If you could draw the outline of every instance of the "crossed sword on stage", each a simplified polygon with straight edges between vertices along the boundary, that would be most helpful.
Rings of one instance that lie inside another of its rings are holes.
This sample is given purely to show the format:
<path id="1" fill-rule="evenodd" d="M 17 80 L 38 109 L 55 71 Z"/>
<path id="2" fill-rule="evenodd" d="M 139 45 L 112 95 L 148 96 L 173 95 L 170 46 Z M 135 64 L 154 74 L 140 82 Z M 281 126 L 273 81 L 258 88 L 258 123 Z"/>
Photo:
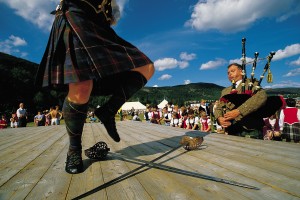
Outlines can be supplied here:
<path id="1" fill-rule="evenodd" d="M 147 161 L 140 159 L 125 156 L 120 154 L 109 152 L 110 150 L 105 142 L 99 142 L 89 149 L 85 150 L 85 155 L 89 158 L 93 160 L 105 160 L 108 154 L 112 158 L 116 158 L 125 161 L 140 165 L 140 166 L 110 181 L 103 184 L 98 187 L 83 194 L 73 199 L 80 199 L 88 196 L 105 188 L 122 181 L 130 177 L 132 177 L 142 172 L 140 170 L 146 167 L 159 169 L 171 172 L 189 176 L 213 181 L 231 185 L 250 189 L 259 190 L 257 187 L 241 183 L 231 180 L 224 179 L 216 177 L 205 175 L 198 173 L 184 170 L 176 168 L 170 166 L 166 166 L 155 162 L 170 154 L 178 149 L 182 147 L 188 151 L 193 150 L 200 149 L 203 142 L 203 137 L 191 137 L 186 135 L 181 138 L 180 145 L 173 148 L 160 156 L 156 158 L 151 161 Z"/>

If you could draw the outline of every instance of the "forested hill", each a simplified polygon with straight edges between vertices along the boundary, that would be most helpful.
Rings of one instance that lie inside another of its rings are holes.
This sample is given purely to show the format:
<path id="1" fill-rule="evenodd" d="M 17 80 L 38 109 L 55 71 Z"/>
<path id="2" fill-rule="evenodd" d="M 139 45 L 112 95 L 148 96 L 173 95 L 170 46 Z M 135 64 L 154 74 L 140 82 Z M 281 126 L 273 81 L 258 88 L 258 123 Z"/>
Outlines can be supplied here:
<path id="1" fill-rule="evenodd" d="M 41 91 L 34 87 L 34 82 L 35 76 L 38 66 L 38 64 L 0 52 L 0 82 L 1 86 L 0 105 L 0 114 L 15 112 L 20 102 L 24 102 L 27 109 L 34 113 L 38 110 L 45 109 L 49 109 L 50 106 L 58 105 L 62 106 L 62 103 L 67 92 L 62 92 L 51 90 L 52 91 L 47 90 Z M 157 104 L 164 99 L 180 105 L 184 104 L 187 101 L 198 101 L 202 99 L 210 100 L 214 100 L 219 98 L 221 91 L 224 87 L 210 83 L 190 83 L 192 84 L 166 87 L 146 87 L 142 89 L 132 97 L 129 101 L 139 101 L 144 104 L 148 103 L 153 104 Z M 300 88 L 280 88 L 276 89 L 268 89 L 267 92 L 270 95 L 274 95 L 281 94 L 287 96 L 295 97 L 300 96 Z M 93 97 L 90 102 L 90 107 L 92 108 L 98 105 L 102 105 L 106 98 L 100 97 Z"/>
<path id="2" fill-rule="evenodd" d="M 164 99 L 180 105 L 187 101 L 200 101 L 201 99 L 212 100 L 218 99 L 220 95 L 222 90 L 224 87 L 215 84 L 209 83 L 193 83 L 186 85 L 181 85 L 166 87 L 157 87 L 159 88 L 151 87 L 146 87 L 142 89 L 134 95 L 133 100 L 139 100 L 142 102 L 146 102 L 150 101 L 154 104 L 157 104 Z"/>

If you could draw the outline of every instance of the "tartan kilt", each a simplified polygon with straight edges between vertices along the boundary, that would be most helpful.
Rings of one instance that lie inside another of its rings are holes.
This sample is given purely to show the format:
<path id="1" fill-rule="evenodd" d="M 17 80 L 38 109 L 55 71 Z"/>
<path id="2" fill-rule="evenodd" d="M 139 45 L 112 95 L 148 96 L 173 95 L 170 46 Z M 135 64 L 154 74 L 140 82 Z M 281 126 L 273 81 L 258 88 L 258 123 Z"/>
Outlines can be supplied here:
<path id="1" fill-rule="evenodd" d="M 291 125 L 287 123 L 284 123 L 283 127 L 282 136 L 283 139 L 288 139 L 296 141 L 296 142 L 300 141 L 300 123 L 295 123 Z"/>
<path id="2" fill-rule="evenodd" d="M 66 5 L 66 11 L 62 12 L 56 14 L 50 34 L 47 46 L 45 52 L 38 69 L 36 77 L 36 85 L 44 87 L 49 86 L 59 86 L 93 79 L 102 83 L 101 80 L 115 74 L 144 66 L 153 62 L 148 57 L 137 48 L 117 35 L 110 25 L 102 12 L 97 13 L 89 6 L 81 1 L 73 0 L 64 0 Z"/>

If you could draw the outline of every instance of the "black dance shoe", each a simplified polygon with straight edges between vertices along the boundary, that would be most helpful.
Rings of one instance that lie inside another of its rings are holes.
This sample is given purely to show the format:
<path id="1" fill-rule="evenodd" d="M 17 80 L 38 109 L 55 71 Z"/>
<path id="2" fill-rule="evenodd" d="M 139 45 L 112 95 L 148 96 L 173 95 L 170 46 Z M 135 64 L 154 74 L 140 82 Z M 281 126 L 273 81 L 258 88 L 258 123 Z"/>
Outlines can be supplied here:
<path id="1" fill-rule="evenodd" d="M 110 137 L 116 142 L 120 142 L 120 138 L 116 128 L 116 124 L 115 120 L 114 115 L 112 116 L 108 113 L 104 111 L 100 111 L 101 108 L 97 110 L 96 109 L 95 114 L 103 124 L 107 131 Z"/>
<path id="2" fill-rule="evenodd" d="M 74 152 L 70 155 L 67 155 L 67 159 L 65 169 L 66 172 L 70 174 L 77 174 L 83 172 L 83 164 L 81 155 L 81 151 L 79 152 Z"/>

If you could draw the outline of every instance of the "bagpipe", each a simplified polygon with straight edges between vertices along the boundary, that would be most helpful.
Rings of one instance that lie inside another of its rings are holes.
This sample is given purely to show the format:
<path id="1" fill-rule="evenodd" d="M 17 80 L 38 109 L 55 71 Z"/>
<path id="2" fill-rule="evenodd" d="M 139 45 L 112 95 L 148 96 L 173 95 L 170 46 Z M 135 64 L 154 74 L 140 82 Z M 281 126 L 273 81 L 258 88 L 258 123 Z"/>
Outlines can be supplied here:
<path id="1" fill-rule="evenodd" d="M 240 106 L 250 98 L 262 89 L 261 84 L 266 72 L 268 71 L 267 81 L 268 83 L 272 82 L 272 75 L 270 69 L 270 64 L 275 52 L 270 52 L 268 56 L 266 57 L 267 61 L 263 70 L 263 72 L 258 81 L 254 77 L 259 53 L 257 52 L 254 53 L 254 58 L 252 66 L 251 78 L 247 81 L 246 70 L 246 56 L 245 45 L 246 39 L 242 37 L 242 77 L 243 75 L 241 86 L 242 86 L 241 93 L 236 90 L 234 81 L 232 81 L 232 90 L 230 94 L 225 95 L 221 97 L 220 102 L 224 102 L 223 111 L 224 115 L 226 111 L 226 105 L 230 102 L 231 105 L 235 105 L 230 110 L 236 109 Z M 264 105 L 259 108 L 255 111 L 243 117 L 240 120 L 234 121 L 232 125 L 228 127 L 228 132 L 240 132 L 246 129 L 251 130 L 255 129 L 262 128 L 264 124 L 263 119 L 269 117 L 274 114 L 279 110 L 286 106 L 285 102 L 282 96 L 268 96 L 266 101 Z M 248 86 L 246 90 L 246 82 L 248 82 Z M 266 59 L 264 58 L 259 60 Z"/>

